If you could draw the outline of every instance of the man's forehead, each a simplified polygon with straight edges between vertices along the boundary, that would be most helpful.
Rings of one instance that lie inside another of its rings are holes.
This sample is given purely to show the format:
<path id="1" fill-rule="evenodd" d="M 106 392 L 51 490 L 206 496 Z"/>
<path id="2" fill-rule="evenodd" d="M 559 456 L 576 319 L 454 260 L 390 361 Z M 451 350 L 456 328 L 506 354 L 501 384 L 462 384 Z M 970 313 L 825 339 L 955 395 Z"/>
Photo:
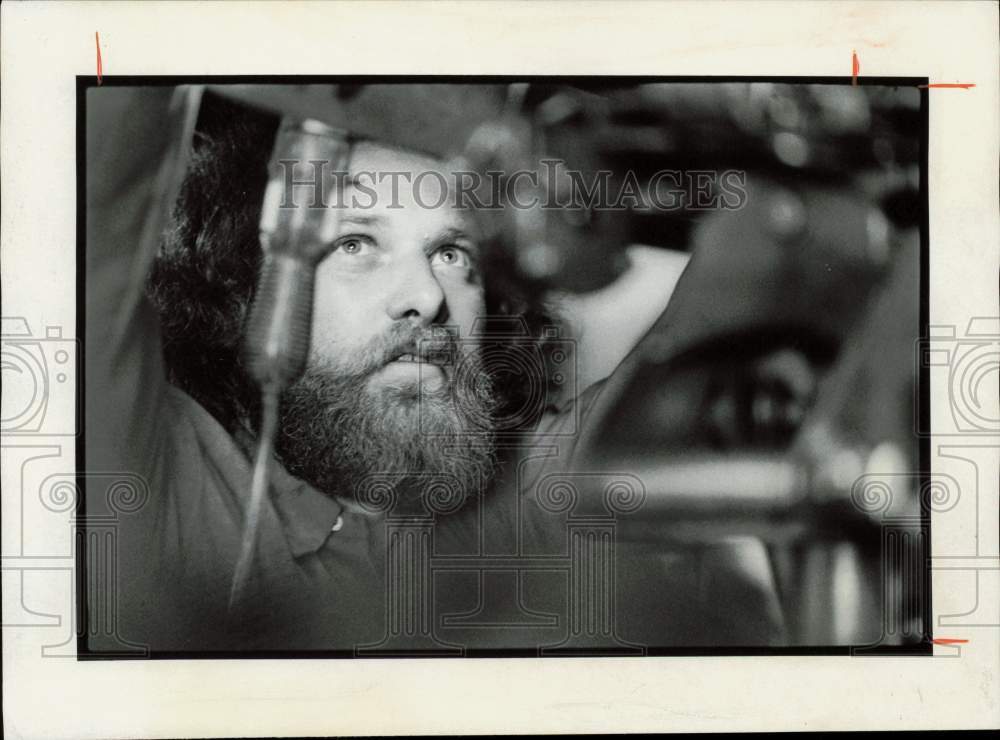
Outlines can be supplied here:
<path id="1" fill-rule="evenodd" d="M 352 146 L 348 169 L 348 186 L 345 194 L 347 207 L 343 215 L 344 220 L 356 223 L 368 220 L 373 225 L 385 225 L 386 219 L 396 221 L 421 222 L 421 228 L 433 230 L 458 229 L 475 239 L 480 233 L 480 225 L 473 209 L 466 204 L 456 203 L 456 171 L 443 161 L 426 154 L 400 149 L 369 141 L 360 141 Z"/>
<path id="2" fill-rule="evenodd" d="M 447 172 L 444 161 L 426 154 L 395 148 L 375 142 L 359 141 L 352 145 L 348 169 L 350 174 L 378 172 L 406 172 L 415 175 L 423 171 L 436 172 L 443 174 Z"/>

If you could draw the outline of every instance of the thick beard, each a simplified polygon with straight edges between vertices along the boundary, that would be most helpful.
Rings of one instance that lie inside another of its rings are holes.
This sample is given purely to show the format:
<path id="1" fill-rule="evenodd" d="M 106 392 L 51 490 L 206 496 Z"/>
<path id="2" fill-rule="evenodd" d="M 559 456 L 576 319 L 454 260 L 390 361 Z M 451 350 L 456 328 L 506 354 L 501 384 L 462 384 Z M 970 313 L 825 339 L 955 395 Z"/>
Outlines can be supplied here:
<path id="1" fill-rule="evenodd" d="M 371 377 L 402 344 L 404 332 L 395 332 L 361 353 L 355 353 L 353 362 L 346 366 L 312 360 L 304 375 L 283 394 L 276 443 L 277 455 L 288 471 L 325 494 L 351 498 L 370 511 L 413 510 L 414 504 L 433 513 L 451 513 L 483 491 L 494 473 L 496 458 L 492 418 L 498 405 L 491 380 L 482 369 L 475 351 L 466 354 L 442 389 L 429 392 L 417 384 L 371 386 Z"/>

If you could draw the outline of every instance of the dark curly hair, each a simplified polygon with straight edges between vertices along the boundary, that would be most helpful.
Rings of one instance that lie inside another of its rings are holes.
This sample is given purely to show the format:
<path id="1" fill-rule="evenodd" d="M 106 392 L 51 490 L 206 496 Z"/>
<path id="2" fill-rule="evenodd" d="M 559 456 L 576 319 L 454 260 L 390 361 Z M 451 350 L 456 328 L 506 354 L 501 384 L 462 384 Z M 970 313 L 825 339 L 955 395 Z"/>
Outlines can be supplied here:
<path id="1" fill-rule="evenodd" d="M 165 363 L 170 381 L 197 400 L 230 432 L 254 424 L 259 410 L 259 394 L 248 372 L 242 354 L 244 325 L 254 294 L 262 256 L 257 227 L 267 176 L 267 165 L 279 122 L 278 118 L 212 97 L 204 103 L 197 127 L 190 166 L 147 285 L 147 292 L 159 314 Z M 509 250 L 496 243 L 487 245 L 484 264 L 486 331 L 488 337 L 517 336 L 522 358 L 525 340 L 542 346 L 547 328 L 558 324 L 542 297 L 542 288 L 517 273 Z M 513 362 L 495 347 L 485 357 L 501 402 L 498 418 L 518 420 L 507 432 L 532 428 L 544 409 L 531 398 L 551 398 L 554 390 L 545 363 Z"/>

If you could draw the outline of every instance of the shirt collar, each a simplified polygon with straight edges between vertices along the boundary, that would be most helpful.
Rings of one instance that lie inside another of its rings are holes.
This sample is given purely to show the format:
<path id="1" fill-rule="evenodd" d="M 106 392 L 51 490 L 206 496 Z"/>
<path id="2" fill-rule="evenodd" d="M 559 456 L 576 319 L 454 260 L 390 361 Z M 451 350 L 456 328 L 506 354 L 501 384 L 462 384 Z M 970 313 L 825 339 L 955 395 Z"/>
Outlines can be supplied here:
<path id="1" fill-rule="evenodd" d="M 275 459 L 271 475 L 274 506 L 282 523 L 285 535 L 293 556 L 297 557 L 318 551 L 331 535 L 339 520 L 342 527 L 344 507 L 333 498 L 324 494 L 302 481 L 290 475 Z"/>

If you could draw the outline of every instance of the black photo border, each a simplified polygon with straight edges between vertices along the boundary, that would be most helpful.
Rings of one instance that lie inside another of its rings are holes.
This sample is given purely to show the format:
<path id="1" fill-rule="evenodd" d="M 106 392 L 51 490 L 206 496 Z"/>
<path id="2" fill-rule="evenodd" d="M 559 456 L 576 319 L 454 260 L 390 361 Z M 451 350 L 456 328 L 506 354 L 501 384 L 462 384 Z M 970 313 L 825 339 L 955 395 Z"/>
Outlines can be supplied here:
<path id="1" fill-rule="evenodd" d="M 281 659 L 360 658 L 351 651 L 250 650 L 244 651 L 148 651 L 146 655 L 126 656 L 89 650 L 89 623 L 86 536 L 85 418 L 86 294 L 87 247 L 86 242 L 86 92 L 98 87 L 252 84 L 291 85 L 326 84 L 503 84 L 520 82 L 573 84 L 584 88 L 588 86 L 663 83 L 766 83 L 810 85 L 917 87 L 920 94 L 919 164 L 920 168 L 920 248 L 919 327 L 915 342 L 928 340 L 929 304 L 929 190 L 928 186 L 929 100 L 928 77 L 725 76 L 463 75 L 268 75 L 104 76 L 76 76 L 76 333 L 79 343 L 76 390 L 77 400 L 76 464 L 78 497 L 75 539 L 77 660 L 192 659 L 276 658 Z M 659 647 L 647 646 L 643 657 L 670 656 L 850 656 L 863 649 L 864 655 L 929 656 L 933 654 L 933 619 L 930 558 L 929 552 L 922 569 L 924 593 L 923 641 L 911 646 L 868 646 L 862 645 L 754 647 L 712 646 Z M 918 401 L 913 428 L 919 431 L 919 484 L 922 491 L 930 480 L 930 381 L 927 363 L 918 364 Z M 466 650 L 460 657 L 544 657 L 536 651 L 519 649 L 495 649 L 487 650 Z M 921 528 L 929 544 L 931 540 L 931 518 L 928 507 L 921 507 Z M 442 655 L 416 652 L 392 658 L 426 658 Z M 571 657 L 602 657 L 598 653 Z"/>

